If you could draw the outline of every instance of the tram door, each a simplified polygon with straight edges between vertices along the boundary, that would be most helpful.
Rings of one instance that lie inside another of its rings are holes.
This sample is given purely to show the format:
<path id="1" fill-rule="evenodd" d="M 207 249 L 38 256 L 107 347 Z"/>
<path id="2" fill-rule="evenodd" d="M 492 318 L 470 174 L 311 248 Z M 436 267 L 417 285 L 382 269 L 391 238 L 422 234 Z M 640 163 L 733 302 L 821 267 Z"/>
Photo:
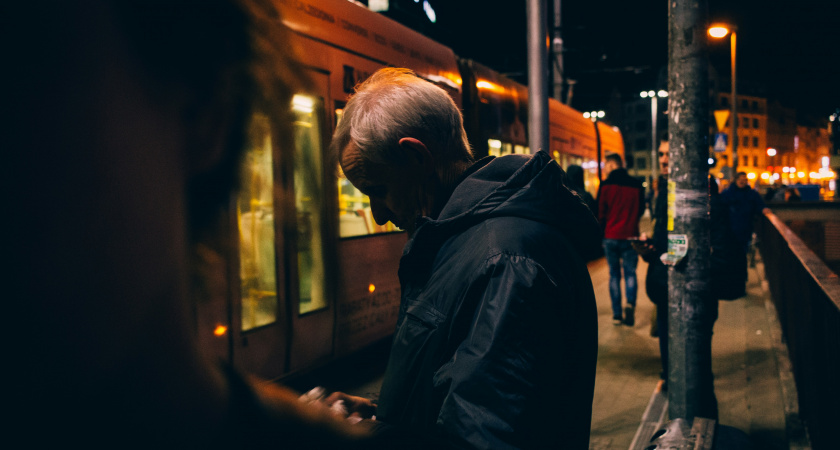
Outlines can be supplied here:
<path id="1" fill-rule="evenodd" d="M 232 227 L 238 236 L 238 264 L 232 266 L 239 283 L 232 286 L 231 293 L 234 300 L 230 311 L 234 330 L 231 336 L 232 358 L 235 366 L 241 370 L 268 378 L 278 377 L 284 372 L 287 349 L 287 339 L 284 333 L 284 306 L 287 296 L 283 287 L 285 283 L 286 263 L 284 259 L 283 218 L 283 196 L 276 196 L 275 192 L 282 177 L 279 172 L 283 152 L 266 116 L 256 115 L 251 121 L 248 132 L 247 148 L 241 169 L 241 188 L 235 200 L 235 223 Z"/>
<path id="2" fill-rule="evenodd" d="M 328 239 L 330 226 L 327 205 L 332 204 L 326 184 L 324 160 L 327 138 L 325 101 L 327 92 L 327 76 L 313 71 L 314 91 L 297 93 L 292 102 L 294 145 L 278 141 L 266 117 L 256 116 L 249 127 L 249 144 L 242 170 L 242 188 L 236 203 L 236 225 L 239 237 L 239 291 L 234 293 L 233 320 L 238 332 L 232 336 L 233 363 L 242 370 L 271 379 L 279 377 L 332 355 L 334 312 L 333 292 L 329 289 L 335 277 L 328 255 L 336 253 Z"/>

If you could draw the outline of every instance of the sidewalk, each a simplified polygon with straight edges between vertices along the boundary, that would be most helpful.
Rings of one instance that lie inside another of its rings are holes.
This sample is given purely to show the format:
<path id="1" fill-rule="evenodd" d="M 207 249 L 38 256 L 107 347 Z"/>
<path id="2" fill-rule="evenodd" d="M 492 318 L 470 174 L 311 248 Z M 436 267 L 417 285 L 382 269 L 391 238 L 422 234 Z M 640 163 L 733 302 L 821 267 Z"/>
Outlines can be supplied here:
<path id="1" fill-rule="evenodd" d="M 713 371 L 715 375 L 715 389 L 719 407 L 719 424 L 739 429 L 748 435 L 755 449 L 793 449 L 810 448 L 799 423 L 795 389 L 785 346 L 781 342 L 780 328 L 763 279 L 763 267 L 759 261 L 755 268 L 750 268 L 746 297 L 733 301 L 721 301 L 713 339 Z M 606 262 L 603 258 L 589 264 L 598 304 L 599 322 L 599 350 L 590 444 L 590 449 L 630 449 L 647 407 L 659 380 L 660 369 L 658 340 L 649 335 L 653 305 L 647 297 L 644 287 L 647 264 L 640 260 L 637 272 L 639 288 L 635 327 L 613 326 L 608 287 L 609 277 Z M 646 448 L 649 437 L 639 437 L 637 448 Z M 667 405 L 660 401 L 655 407 L 665 407 L 667 421 Z"/>

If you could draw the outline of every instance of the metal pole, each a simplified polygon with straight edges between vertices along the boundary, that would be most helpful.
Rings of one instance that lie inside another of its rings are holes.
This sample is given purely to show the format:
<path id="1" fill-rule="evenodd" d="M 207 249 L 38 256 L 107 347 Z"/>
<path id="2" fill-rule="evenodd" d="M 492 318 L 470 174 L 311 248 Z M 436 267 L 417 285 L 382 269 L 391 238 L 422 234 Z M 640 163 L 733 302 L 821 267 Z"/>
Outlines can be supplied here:
<path id="1" fill-rule="evenodd" d="M 546 0 L 527 0 L 528 37 L 528 63 L 529 71 L 528 75 L 529 93 L 529 141 L 531 152 L 534 153 L 539 150 L 549 151 L 547 76 L 547 45 L 548 41 L 546 19 Z"/>
<path id="2" fill-rule="evenodd" d="M 708 172 L 708 147 L 707 142 L 709 126 L 708 56 L 705 35 L 707 0 L 672 0 L 669 4 L 669 71 L 668 82 L 669 100 L 670 170 L 668 186 L 668 249 L 672 264 L 669 271 L 668 332 L 669 366 L 668 377 L 669 415 L 671 419 L 682 418 L 690 421 L 697 417 L 717 417 L 711 370 L 711 332 L 717 312 L 717 302 L 710 300 L 710 262 Z"/>
<path id="3" fill-rule="evenodd" d="M 554 98 L 562 103 L 564 70 L 563 61 L 563 42 L 561 32 L 561 0 L 554 0 L 554 12 L 553 47 L 554 65 L 555 67 L 553 79 L 554 89 Z"/>
<path id="4" fill-rule="evenodd" d="M 653 186 L 653 181 L 657 178 L 658 161 L 657 154 L 658 150 L 657 121 L 658 98 L 655 94 L 651 99 L 651 111 L 652 135 L 651 140 L 652 144 L 651 157 L 651 186 Z"/>
<path id="5" fill-rule="evenodd" d="M 732 154 L 733 158 L 732 165 L 732 172 L 731 177 L 734 178 L 737 172 L 738 162 L 737 147 L 738 149 L 738 137 L 737 130 L 738 126 L 737 105 L 736 62 L 736 33 L 733 27 L 731 35 L 731 98 L 732 102 L 731 109 L 731 118 L 730 122 L 732 125 L 731 129 L 732 141 Z"/>

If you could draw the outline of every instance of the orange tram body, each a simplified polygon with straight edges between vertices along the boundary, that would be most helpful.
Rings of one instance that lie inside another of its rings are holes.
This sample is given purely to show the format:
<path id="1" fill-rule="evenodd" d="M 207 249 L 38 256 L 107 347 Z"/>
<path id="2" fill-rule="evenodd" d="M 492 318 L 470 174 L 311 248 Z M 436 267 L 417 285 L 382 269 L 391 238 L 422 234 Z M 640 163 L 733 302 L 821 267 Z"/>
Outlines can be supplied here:
<path id="1" fill-rule="evenodd" d="M 383 66 L 406 67 L 447 91 L 463 111 L 465 127 L 476 157 L 529 152 L 527 134 L 528 88 L 476 62 L 457 57 L 451 49 L 362 6 L 343 0 L 275 0 L 285 24 L 293 30 L 294 45 L 313 83 L 311 92 L 300 92 L 293 100 L 295 148 L 279 148 L 266 119 L 255 116 L 251 125 L 249 146 L 242 170 L 242 189 L 231 205 L 230 228 L 235 245 L 227 259 L 227 296 L 202 302 L 197 308 L 198 333 L 205 349 L 241 370 L 273 380 L 301 373 L 357 351 L 390 336 L 394 331 L 400 297 L 397 267 L 407 236 L 389 223 L 382 227 L 374 223 L 367 198 L 342 178 L 328 151 L 329 138 L 355 85 Z M 599 160 L 609 153 L 625 154 L 622 137 L 616 128 L 584 118 L 581 113 L 550 98 L 550 154 L 564 168 L 573 163 L 584 167 L 587 190 L 597 192 Z"/>

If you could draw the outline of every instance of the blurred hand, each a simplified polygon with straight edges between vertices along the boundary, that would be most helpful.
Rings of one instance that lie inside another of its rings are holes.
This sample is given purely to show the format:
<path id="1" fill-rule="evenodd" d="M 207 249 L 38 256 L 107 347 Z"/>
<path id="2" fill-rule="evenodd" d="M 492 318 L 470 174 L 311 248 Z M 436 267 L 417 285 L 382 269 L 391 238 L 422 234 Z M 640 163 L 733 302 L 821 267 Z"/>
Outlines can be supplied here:
<path id="1" fill-rule="evenodd" d="M 631 244 L 634 250 L 647 262 L 649 256 L 654 255 L 655 249 L 651 241 L 641 239 L 637 241 L 631 241 Z M 646 237 L 643 233 L 642 237 L 645 238 Z"/>
<path id="2" fill-rule="evenodd" d="M 325 401 L 326 405 L 330 407 L 339 400 L 342 401 L 350 417 L 356 416 L 361 419 L 369 419 L 376 413 L 376 404 L 372 403 L 369 399 L 362 397 L 352 396 L 342 392 L 333 392 Z"/>

